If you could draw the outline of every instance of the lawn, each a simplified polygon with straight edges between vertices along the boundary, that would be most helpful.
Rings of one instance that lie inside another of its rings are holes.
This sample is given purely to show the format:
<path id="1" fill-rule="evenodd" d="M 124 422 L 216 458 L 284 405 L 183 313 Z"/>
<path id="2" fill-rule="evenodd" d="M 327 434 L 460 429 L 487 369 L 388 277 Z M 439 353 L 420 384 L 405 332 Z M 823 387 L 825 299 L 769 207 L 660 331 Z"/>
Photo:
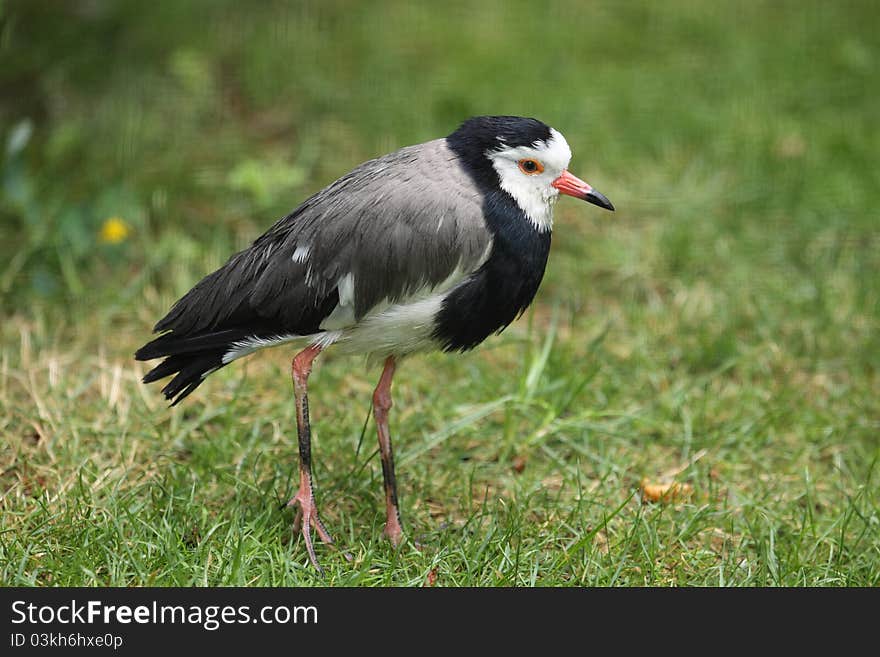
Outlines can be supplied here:
<path id="1" fill-rule="evenodd" d="M 866 2 L 424 2 L 377 3 L 99 2 L 1 2 L 0 21 L 0 228 L 0 575 L 5 585 L 849 586 L 880 585 L 880 43 L 877 4 Z M 175 299 L 305 198 L 367 158 L 452 132 L 462 119 L 479 113 L 538 116 L 565 134 L 575 155 L 570 168 L 615 202 L 614 216 L 570 199 L 559 202 L 548 272 L 533 307 L 505 332 L 464 357 L 435 354 L 404 361 L 395 380 L 392 426 L 406 542 L 397 552 L 383 540 L 384 500 L 369 399 L 379 368 L 329 352 L 319 360 L 310 383 L 316 492 L 323 519 L 353 560 L 319 545 L 326 578 L 317 577 L 282 505 L 295 491 L 297 456 L 288 349 L 267 350 L 219 371 L 181 405 L 170 410 L 132 355 Z"/>

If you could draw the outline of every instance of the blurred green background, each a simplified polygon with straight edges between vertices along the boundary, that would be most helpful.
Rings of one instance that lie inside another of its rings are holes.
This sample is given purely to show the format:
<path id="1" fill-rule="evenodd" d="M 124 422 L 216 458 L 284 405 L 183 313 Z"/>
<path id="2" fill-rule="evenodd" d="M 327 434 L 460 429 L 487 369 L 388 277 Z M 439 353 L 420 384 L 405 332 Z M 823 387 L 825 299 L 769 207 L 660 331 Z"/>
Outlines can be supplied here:
<path id="1" fill-rule="evenodd" d="M 173 300 L 305 198 L 367 158 L 448 133 L 472 114 L 537 116 L 565 134 L 575 154 L 570 169 L 605 193 L 619 209 L 612 217 L 576 203 L 560 202 L 548 275 L 530 315 L 470 357 L 415 359 L 399 379 L 398 446 L 420 452 L 402 476 L 404 508 L 417 532 L 438 532 L 474 512 L 462 491 L 483 488 L 540 519 L 493 508 L 491 530 L 477 529 L 474 548 L 412 556 L 394 575 L 373 575 L 368 565 L 383 554 L 377 524 L 358 577 L 340 580 L 346 583 L 418 583 L 433 568 L 449 583 L 716 583 L 720 583 L 876 584 L 880 576 L 876 473 L 880 427 L 880 129 L 880 10 L 875 2 L 416 2 L 48 1 L 0 2 L 0 229 L 2 462 L 4 580 L 25 583 L 302 583 L 299 565 L 276 578 L 254 553 L 237 571 L 216 570 L 230 542 L 188 541 L 179 527 L 203 536 L 231 512 L 230 489 L 245 508 L 273 507 L 245 494 L 281 495 L 295 456 L 284 354 L 276 350 L 213 376 L 181 410 L 167 411 L 155 390 L 144 390 L 131 355 Z M 328 356 L 318 395 L 325 409 L 317 456 L 329 486 L 325 514 L 350 530 L 342 542 L 355 545 L 382 514 L 375 458 L 355 475 L 348 472 L 375 373 Z M 694 488 L 695 498 L 680 508 L 646 511 L 632 494 L 640 481 L 671 472 Z M 238 515 L 226 529 L 274 546 L 290 518 Z M 176 517 L 167 504 L 196 481 L 201 492 L 184 517 Z M 145 542 L 142 570 L 114 559 L 134 541 Z M 134 518 L 167 519 L 167 535 L 146 539 Z M 496 400 L 456 435 L 442 433 L 447 423 Z M 98 542 L 111 547 L 71 566 L 69 550 Z M 143 508 L 134 502 L 158 482 L 164 492 Z M 511 540 L 530 558 L 508 563 Z M 94 519 L 130 516 L 132 528 Z M 441 394 L 433 379 L 437 375 L 457 385 Z M 276 558 L 303 557 L 301 544 Z"/>

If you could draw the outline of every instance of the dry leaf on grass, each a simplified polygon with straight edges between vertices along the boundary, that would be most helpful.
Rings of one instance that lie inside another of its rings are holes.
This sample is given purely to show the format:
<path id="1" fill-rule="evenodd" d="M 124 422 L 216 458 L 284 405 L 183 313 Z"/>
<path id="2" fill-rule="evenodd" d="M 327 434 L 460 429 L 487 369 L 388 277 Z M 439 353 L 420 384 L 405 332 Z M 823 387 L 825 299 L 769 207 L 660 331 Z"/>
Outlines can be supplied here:
<path id="1" fill-rule="evenodd" d="M 644 479 L 641 483 L 643 501 L 667 503 L 687 499 L 693 493 L 693 487 L 688 484 L 682 484 L 677 482 L 659 483 L 651 483 Z"/>

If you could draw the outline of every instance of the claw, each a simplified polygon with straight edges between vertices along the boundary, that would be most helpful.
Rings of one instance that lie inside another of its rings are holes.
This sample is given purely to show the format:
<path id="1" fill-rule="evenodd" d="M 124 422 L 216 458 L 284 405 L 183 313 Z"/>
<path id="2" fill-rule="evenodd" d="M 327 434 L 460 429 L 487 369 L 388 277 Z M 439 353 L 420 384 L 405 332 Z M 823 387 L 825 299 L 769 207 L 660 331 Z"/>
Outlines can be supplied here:
<path id="1" fill-rule="evenodd" d="M 311 491 L 304 491 L 300 489 L 294 497 L 288 502 L 287 506 L 298 506 L 297 513 L 293 525 L 293 531 L 302 533 L 311 563 L 319 573 L 323 575 L 323 570 L 319 563 L 315 552 L 311 534 L 312 527 L 316 530 L 322 542 L 327 545 L 333 546 L 334 542 L 328 531 L 319 518 L 317 508 Z"/>

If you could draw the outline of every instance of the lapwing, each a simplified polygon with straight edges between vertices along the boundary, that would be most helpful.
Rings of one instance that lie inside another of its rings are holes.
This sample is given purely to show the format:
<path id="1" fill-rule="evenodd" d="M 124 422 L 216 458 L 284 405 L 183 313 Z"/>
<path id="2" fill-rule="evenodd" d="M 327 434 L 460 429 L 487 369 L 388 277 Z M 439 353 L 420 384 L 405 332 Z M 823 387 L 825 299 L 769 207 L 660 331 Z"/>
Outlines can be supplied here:
<path id="1" fill-rule="evenodd" d="M 315 359 L 325 348 L 348 354 L 365 354 L 384 365 L 372 398 L 382 465 L 386 508 L 385 534 L 395 546 L 403 539 L 388 418 L 392 404 L 391 386 L 396 367 L 402 358 L 425 351 L 466 352 L 504 329 L 530 305 L 541 283 L 550 248 L 554 204 L 562 193 L 614 211 L 609 199 L 567 170 L 572 153 L 564 135 L 537 119 L 509 116 L 484 116 L 467 119 L 450 136 L 407 147 L 362 164 L 306 200 L 185 294 L 154 327 L 159 336 L 135 352 L 137 360 L 165 359 L 144 377 L 146 384 L 173 375 L 161 392 L 175 405 L 192 393 L 211 373 L 262 348 L 290 344 L 296 351 L 291 364 L 299 445 L 299 489 L 287 505 L 299 507 L 293 529 L 302 531 L 310 562 L 321 572 L 311 537 L 312 527 L 325 544 L 334 543 L 318 514 L 311 471 L 311 448 L 307 382 Z"/>

